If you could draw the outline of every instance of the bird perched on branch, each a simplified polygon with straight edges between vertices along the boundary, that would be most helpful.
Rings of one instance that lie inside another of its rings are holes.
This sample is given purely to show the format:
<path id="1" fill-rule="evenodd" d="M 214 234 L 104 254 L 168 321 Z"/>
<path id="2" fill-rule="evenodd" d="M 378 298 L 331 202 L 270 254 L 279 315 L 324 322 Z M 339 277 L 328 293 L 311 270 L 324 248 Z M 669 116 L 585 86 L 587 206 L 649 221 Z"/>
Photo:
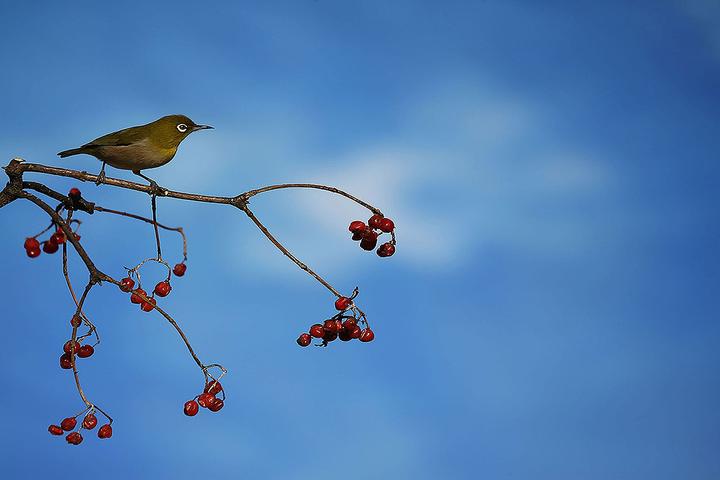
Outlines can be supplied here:
<path id="1" fill-rule="evenodd" d="M 159 167 L 171 161 L 176 153 L 178 146 L 190 133 L 200 130 L 214 128 L 208 125 L 198 125 L 185 115 L 168 115 L 147 124 L 128 128 L 104 135 L 80 147 L 63 151 L 57 154 L 62 158 L 79 154 L 86 154 L 91 155 L 103 162 L 101 170 L 96 183 L 101 184 L 105 178 L 105 169 L 106 163 L 118 169 L 130 170 L 135 174 L 149 181 L 152 185 L 157 186 L 154 181 L 142 174 L 141 170 Z"/>

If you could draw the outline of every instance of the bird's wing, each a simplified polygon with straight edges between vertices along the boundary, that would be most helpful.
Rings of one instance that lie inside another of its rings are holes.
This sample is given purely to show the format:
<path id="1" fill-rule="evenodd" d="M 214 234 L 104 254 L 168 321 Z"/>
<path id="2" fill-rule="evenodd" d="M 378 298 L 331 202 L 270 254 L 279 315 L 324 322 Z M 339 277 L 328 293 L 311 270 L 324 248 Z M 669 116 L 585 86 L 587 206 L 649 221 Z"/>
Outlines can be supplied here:
<path id="1" fill-rule="evenodd" d="M 125 129 L 104 135 L 82 146 L 85 147 L 116 146 L 127 146 L 142 141 L 146 136 L 139 127 L 131 127 Z"/>

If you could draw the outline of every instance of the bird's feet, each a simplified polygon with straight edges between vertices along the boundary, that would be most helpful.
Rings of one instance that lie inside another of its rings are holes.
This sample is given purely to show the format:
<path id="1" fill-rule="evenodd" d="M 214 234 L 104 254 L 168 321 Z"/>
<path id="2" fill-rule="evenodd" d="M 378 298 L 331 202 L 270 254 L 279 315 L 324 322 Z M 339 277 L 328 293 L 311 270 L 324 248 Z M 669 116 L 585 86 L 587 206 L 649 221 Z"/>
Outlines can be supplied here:
<path id="1" fill-rule="evenodd" d="M 168 192 L 168 190 L 163 187 L 161 187 L 153 180 L 149 180 L 150 194 L 154 196 L 166 196 Z"/>
<path id="2" fill-rule="evenodd" d="M 100 171 L 100 172 L 97 176 L 95 183 L 98 186 L 104 183 L 105 183 L 106 177 L 106 175 L 104 169 Z"/>
<path id="3" fill-rule="evenodd" d="M 152 196 L 166 196 L 169 191 L 165 188 L 161 187 L 152 179 L 144 175 L 138 170 L 133 170 L 134 174 L 139 176 L 149 182 L 150 191 L 148 193 Z"/>

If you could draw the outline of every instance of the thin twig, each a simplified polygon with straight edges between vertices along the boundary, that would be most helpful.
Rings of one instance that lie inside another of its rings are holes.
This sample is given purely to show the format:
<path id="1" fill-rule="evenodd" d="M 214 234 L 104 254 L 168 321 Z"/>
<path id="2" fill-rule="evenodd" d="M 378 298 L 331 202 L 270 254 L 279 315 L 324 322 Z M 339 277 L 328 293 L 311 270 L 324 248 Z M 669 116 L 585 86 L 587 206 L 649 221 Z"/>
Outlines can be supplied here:
<path id="1" fill-rule="evenodd" d="M 157 211 L 156 200 L 157 196 L 153 193 L 151 196 L 151 202 L 152 214 L 153 218 L 152 220 L 152 224 L 154 228 L 154 232 L 156 241 L 157 253 L 157 257 L 158 261 L 162 261 L 162 257 L 160 240 L 158 227 L 157 220 Z"/>
<path id="2" fill-rule="evenodd" d="M 62 258 L 63 274 L 70 294 L 76 307 L 80 307 L 80 305 L 71 282 L 68 269 L 67 254 L 67 242 L 62 243 Z M 100 341 L 99 335 L 95 326 L 88 318 L 81 309 L 79 313 L 80 317 L 89 328 L 88 333 L 82 336 L 81 339 L 89 336 L 94 333 L 96 338 L 96 346 Z M 70 224 L 73 211 L 69 210 L 66 219 L 66 223 Z"/>
<path id="3" fill-rule="evenodd" d="M 128 293 L 134 294 L 141 298 L 145 302 L 151 304 L 155 310 L 159 312 L 176 330 L 182 339 L 193 359 L 201 369 L 204 369 L 204 365 L 196 354 L 186 335 L 177 322 L 166 312 L 155 304 L 150 301 L 150 297 L 136 290 Z M 120 286 L 119 282 L 111 280 L 111 283 L 115 283 L 116 285 Z"/>
<path id="4" fill-rule="evenodd" d="M 247 206 L 243 206 L 242 209 L 268 239 L 286 256 L 300 268 L 308 273 L 329 290 L 338 297 L 342 296 L 337 290 L 314 271 L 296 257 L 276 239 Z"/>
<path id="5" fill-rule="evenodd" d="M 72 330 L 71 343 L 72 347 L 70 352 L 71 364 L 74 376 L 76 387 L 84 403 L 89 407 L 93 404 L 87 399 L 87 398 L 81 386 L 76 364 L 76 356 L 77 352 L 75 347 L 76 345 L 77 332 L 78 326 L 73 326 Z M 79 315 L 82 310 L 82 307 L 87 296 L 94 284 L 92 282 L 88 282 L 77 305 L 76 315 Z"/>
<path id="6" fill-rule="evenodd" d="M 142 216 L 122 211 L 115 210 L 95 205 L 95 211 L 123 216 L 141 221 L 151 224 L 156 224 L 160 228 L 165 230 L 178 232 L 181 235 L 183 244 L 183 256 L 184 260 L 187 260 L 187 241 L 186 236 L 182 227 L 170 227 L 158 222 L 153 222 L 153 220 Z"/>
<path id="7" fill-rule="evenodd" d="M 247 200 L 256 195 L 275 190 L 292 188 L 317 189 L 331 192 L 340 195 L 353 201 L 373 212 L 373 213 L 383 215 L 380 210 L 364 201 L 344 191 L 337 188 L 319 184 L 294 183 L 292 184 L 282 184 L 272 185 L 249 191 L 241 195 Z"/>

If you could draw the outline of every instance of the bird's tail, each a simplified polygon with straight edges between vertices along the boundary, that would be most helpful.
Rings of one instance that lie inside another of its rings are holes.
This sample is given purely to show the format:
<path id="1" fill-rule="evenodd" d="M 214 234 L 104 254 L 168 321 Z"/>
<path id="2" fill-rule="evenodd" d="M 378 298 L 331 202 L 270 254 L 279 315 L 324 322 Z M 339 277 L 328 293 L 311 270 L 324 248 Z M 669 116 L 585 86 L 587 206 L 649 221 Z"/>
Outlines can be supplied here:
<path id="1" fill-rule="evenodd" d="M 59 152 L 57 155 L 62 158 L 79 154 L 85 153 L 85 149 L 82 147 L 80 147 Z"/>

